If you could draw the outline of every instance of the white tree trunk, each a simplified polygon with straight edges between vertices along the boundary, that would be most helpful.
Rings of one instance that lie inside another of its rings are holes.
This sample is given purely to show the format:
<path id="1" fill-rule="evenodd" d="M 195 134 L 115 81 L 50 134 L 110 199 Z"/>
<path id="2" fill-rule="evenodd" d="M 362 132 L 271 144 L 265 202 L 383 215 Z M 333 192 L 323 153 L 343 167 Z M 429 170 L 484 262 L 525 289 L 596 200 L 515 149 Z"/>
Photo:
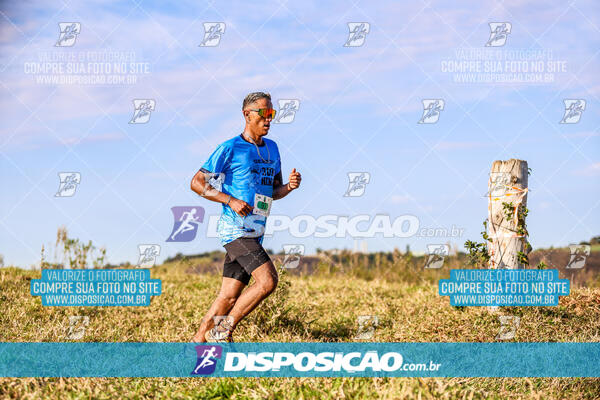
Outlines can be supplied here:
<path id="1" fill-rule="evenodd" d="M 491 169 L 488 187 L 488 234 L 492 242 L 488 242 L 488 251 L 490 255 L 489 268 L 495 269 L 500 268 L 508 269 L 523 268 L 527 266 L 519 262 L 518 252 L 528 253 L 529 248 L 526 235 L 518 232 L 517 207 L 521 205 L 526 208 L 528 185 L 528 166 L 526 161 L 514 159 L 506 161 L 494 161 Z M 508 217 L 502 203 L 513 203 L 513 212 Z"/>

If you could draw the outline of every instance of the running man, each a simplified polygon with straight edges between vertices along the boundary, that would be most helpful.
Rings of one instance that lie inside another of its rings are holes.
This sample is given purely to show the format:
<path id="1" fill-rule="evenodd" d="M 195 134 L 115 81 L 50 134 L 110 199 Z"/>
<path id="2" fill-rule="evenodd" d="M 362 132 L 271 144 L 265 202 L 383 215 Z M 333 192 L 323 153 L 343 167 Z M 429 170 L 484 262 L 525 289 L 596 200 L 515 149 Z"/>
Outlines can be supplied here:
<path id="1" fill-rule="evenodd" d="M 294 168 L 290 174 L 288 184 L 283 184 L 280 156 L 276 142 L 262 137 L 267 135 L 275 114 L 269 93 L 257 92 L 248 94 L 243 102 L 242 110 L 245 121 L 245 127 L 243 133 L 219 145 L 190 183 L 191 189 L 208 200 L 222 203 L 222 214 L 217 227 L 220 240 L 226 251 L 221 289 L 202 321 L 192 342 L 217 341 L 232 341 L 232 333 L 238 323 L 277 287 L 278 274 L 269 256 L 262 246 L 263 235 L 272 201 L 281 199 L 300 186 L 301 176 Z M 223 178 L 220 192 L 207 183 L 218 174 Z M 255 282 L 244 291 L 252 276 Z"/>

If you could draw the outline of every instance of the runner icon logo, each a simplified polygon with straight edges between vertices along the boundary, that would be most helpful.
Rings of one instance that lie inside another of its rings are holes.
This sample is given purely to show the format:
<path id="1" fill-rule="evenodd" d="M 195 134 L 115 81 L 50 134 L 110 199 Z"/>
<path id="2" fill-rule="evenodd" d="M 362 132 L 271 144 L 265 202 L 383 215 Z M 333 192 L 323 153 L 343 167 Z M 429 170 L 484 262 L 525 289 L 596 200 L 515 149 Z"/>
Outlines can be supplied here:
<path id="1" fill-rule="evenodd" d="M 81 182 L 81 174 L 78 172 L 60 172 L 58 173 L 60 181 L 59 187 L 55 197 L 70 197 L 74 195 L 77 187 Z"/>
<path id="2" fill-rule="evenodd" d="M 150 268 L 155 265 L 157 256 L 160 255 L 160 245 L 156 244 L 140 244 L 138 247 L 139 251 L 138 268 Z"/>
<path id="3" fill-rule="evenodd" d="M 171 208 L 174 219 L 174 225 L 170 235 L 166 241 L 169 242 L 188 242 L 194 240 L 196 236 L 199 224 L 203 221 L 204 215 L 204 209 L 201 207 L 187 206 L 177 206 Z"/>
<path id="4" fill-rule="evenodd" d="M 272 123 L 289 123 L 293 122 L 297 111 L 299 107 L 300 101 L 296 99 L 278 99 L 279 110 L 275 119 Z"/>
<path id="5" fill-rule="evenodd" d="M 199 47 L 215 47 L 219 45 L 222 36 L 225 32 L 226 26 L 224 22 L 207 22 L 203 24 L 205 30 L 204 37 Z"/>
<path id="6" fill-rule="evenodd" d="M 490 31 L 490 36 L 488 40 L 485 45 L 487 47 L 500 47 L 505 45 L 508 36 L 511 32 L 512 24 L 508 22 L 493 22 L 489 23 Z"/>
<path id="7" fill-rule="evenodd" d="M 438 269 L 442 267 L 444 262 L 444 258 L 449 255 L 449 244 L 428 244 L 428 258 L 424 268 L 429 269 Z"/>
<path id="8" fill-rule="evenodd" d="M 591 249 L 590 245 L 569 245 L 570 251 L 570 258 L 568 263 L 565 269 L 580 269 L 584 267 L 587 258 L 590 254 Z"/>
<path id="9" fill-rule="evenodd" d="M 303 256 L 305 252 L 305 246 L 302 244 L 288 244 L 283 246 L 283 248 L 285 255 L 283 262 L 283 267 L 289 269 L 293 269 L 298 267 L 300 262 L 301 256 Z"/>
<path id="10" fill-rule="evenodd" d="M 489 190 L 487 195 L 491 197 L 498 197 L 503 196 L 507 193 L 507 189 L 512 185 L 512 175 L 508 172 L 491 172 L 490 175 Z"/>
<path id="11" fill-rule="evenodd" d="M 366 22 L 348 22 L 349 35 L 344 47 L 359 47 L 363 45 L 365 41 L 366 36 L 370 30 L 370 24 Z"/>
<path id="12" fill-rule="evenodd" d="M 360 315 L 357 320 L 358 322 L 358 329 L 356 334 L 354 337 L 355 340 L 369 340 L 373 338 L 376 329 L 379 325 L 379 320 L 378 316 L 374 315 Z"/>
<path id="13" fill-rule="evenodd" d="M 441 112 L 444 108 L 445 103 L 443 99 L 422 99 L 423 107 L 423 113 L 422 118 L 417 122 L 420 124 L 434 124 L 438 122 L 439 118 Z"/>
<path id="14" fill-rule="evenodd" d="M 495 339 L 498 340 L 510 340 L 515 337 L 516 331 L 519 327 L 520 323 L 520 317 L 516 316 L 498 316 L 499 320 L 501 324 L 500 330 L 498 334 Z"/>
<path id="15" fill-rule="evenodd" d="M 78 22 L 60 22 L 59 25 L 60 32 L 59 37 L 54 47 L 70 47 L 74 45 L 77 37 L 81 31 L 81 24 Z"/>
<path id="16" fill-rule="evenodd" d="M 156 103 L 154 99 L 133 99 L 134 107 L 134 113 L 131 120 L 128 122 L 131 124 L 144 124 L 148 122 L 150 118 L 151 113 L 155 110 Z"/>
<path id="17" fill-rule="evenodd" d="M 586 101 L 582 99 L 564 99 L 565 110 L 564 115 L 560 122 L 562 124 L 573 124 L 578 123 L 581 117 L 586 106 Z"/>
<path id="18" fill-rule="evenodd" d="M 200 345 L 195 347 L 197 354 L 197 362 L 195 368 L 191 374 L 194 375 L 208 375 L 213 374 L 216 368 L 217 359 L 221 359 L 222 353 L 222 347 L 214 345 Z"/>
<path id="19" fill-rule="evenodd" d="M 68 340 L 81 340 L 85 335 L 85 331 L 89 324 L 89 316 L 69 316 L 69 327 L 68 332 L 66 338 Z"/>
<path id="20" fill-rule="evenodd" d="M 343 197 L 358 197 L 362 196 L 365 192 L 366 186 L 370 181 L 370 173 L 366 172 L 348 172 L 348 176 L 349 182 L 348 188 Z"/>

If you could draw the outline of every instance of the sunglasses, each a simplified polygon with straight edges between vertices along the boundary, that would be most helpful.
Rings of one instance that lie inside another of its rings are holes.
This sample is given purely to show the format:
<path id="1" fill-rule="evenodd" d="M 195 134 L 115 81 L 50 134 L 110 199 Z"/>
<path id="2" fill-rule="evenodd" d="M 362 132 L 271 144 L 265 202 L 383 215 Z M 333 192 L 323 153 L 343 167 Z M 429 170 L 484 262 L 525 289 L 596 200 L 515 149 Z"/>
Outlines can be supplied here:
<path id="1" fill-rule="evenodd" d="M 276 111 L 276 110 L 269 108 L 263 108 L 259 109 L 251 109 L 248 111 L 254 111 L 258 113 L 259 115 L 260 116 L 264 118 L 269 118 L 273 119 L 275 117 Z"/>

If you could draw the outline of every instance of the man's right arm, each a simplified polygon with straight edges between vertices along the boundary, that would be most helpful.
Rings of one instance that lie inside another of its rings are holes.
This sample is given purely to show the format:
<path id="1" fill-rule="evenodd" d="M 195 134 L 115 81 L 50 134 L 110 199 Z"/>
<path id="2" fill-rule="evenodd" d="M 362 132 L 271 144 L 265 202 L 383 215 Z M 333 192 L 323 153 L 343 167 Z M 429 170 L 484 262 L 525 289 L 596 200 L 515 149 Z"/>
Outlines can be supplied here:
<path id="1" fill-rule="evenodd" d="M 231 207 L 238 215 L 245 216 L 251 214 L 253 209 L 249 204 L 230 195 L 224 193 L 217 190 L 208 183 L 212 174 L 206 170 L 200 169 L 193 178 L 191 182 L 191 190 L 205 198 L 212 201 L 225 204 Z"/>
<path id="2" fill-rule="evenodd" d="M 191 190 L 202 196 L 209 200 L 221 203 L 227 203 L 230 196 L 217 190 L 208 183 L 210 179 L 212 174 L 204 169 L 200 169 L 193 178 L 191 182 Z"/>

